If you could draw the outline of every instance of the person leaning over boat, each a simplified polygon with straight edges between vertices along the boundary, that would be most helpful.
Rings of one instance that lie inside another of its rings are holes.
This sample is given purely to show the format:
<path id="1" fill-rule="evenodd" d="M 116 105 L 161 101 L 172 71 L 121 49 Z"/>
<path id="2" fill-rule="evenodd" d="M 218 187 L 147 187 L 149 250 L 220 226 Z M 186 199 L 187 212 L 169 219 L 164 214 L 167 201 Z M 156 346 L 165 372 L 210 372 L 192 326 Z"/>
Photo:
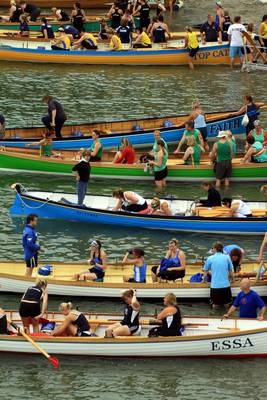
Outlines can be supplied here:
<path id="1" fill-rule="evenodd" d="M 20 17 L 20 33 L 19 31 L 20 36 L 27 37 L 29 37 L 30 31 L 29 24 L 28 26 L 29 19 L 27 15 L 26 14 L 22 14 Z"/>
<path id="2" fill-rule="evenodd" d="M 229 208 L 229 212 L 228 217 L 233 218 L 231 217 L 239 218 L 243 218 L 252 217 L 252 212 L 251 210 L 246 203 L 242 201 L 243 200 L 228 198 L 226 197 L 222 199 L 222 204 L 228 208 Z"/>
<path id="3" fill-rule="evenodd" d="M 59 311 L 65 316 L 64 322 L 59 326 L 55 328 L 51 335 L 54 336 L 70 336 L 85 337 L 92 336 L 89 323 L 84 314 L 78 311 L 73 309 L 73 306 L 71 302 L 66 303 L 61 303 L 59 307 Z"/>
<path id="4" fill-rule="evenodd" d="M 42 156 L 47 157 L 51 157 L 53 154 L 53 141 L 51 136 L 51 132 L 47 132 L 43 135 L 43 139 L 42 139 L 38 142 L 25 143 L 25 147 L 39 146 L 40 147 L 39 152 L 39 156 L 42 157 Z"/>
<path id="5" fill-rule="evenodd" d="M 248 135 L 246 139 L 246 142 L 248 146 L 248 149 L 246 153 L 241 161 L 241 163 L 245 163 L 244 164 L 252 162 L 262 163 L 266 163 L 267 161 L 267 151 L 266 149 L 261 142 L 257 141 L 256 142 L 254 137 L 250 135 Z"/>
<path id="6" fill-rule="evenodd" d="M 15 0 L 11 0 L 10 3 L 9 16 L 9 22 L 17 23 L 20 22 L 20 17 L 23 13 L 22 8 L 17 3 Z"/>
<path id="7" fill-rule="evenodd" d="M 105 337 L 110 338 L 115 338 L 118 336 L 131 336 L 139 330 L 139 321 L 140 305 L 137 299 L 136 290 L 132 289 L 127 289 L 122 294 L 122 299 L 126 305 L 124 311 L 124 316 L 123 320 L 108 327 L 105 333 Z"/>
<path id="8" fill-rule="evenodd" d="M 58 30 L 58 35 L 55 39 L 51 41 L 51 49 L 53 50 L 66 51 L 70 50 L 71 45 L 71 41 L 68 35 L 69 34 L 66 34 L 63 27 L 59 27 Z"/>
<path id="9" fill-rule="evenodd" d="M 178 248 L 179 244 L 178 240 L 174 238 L 169 242 L 168 247 L 165 258 L 163 258 L 159 266 L 153 266 L 151 269 L 151 275 L 153 283 L 160 282 L 163 280 L 172 280 L 174 281 L 178 279 L 182 279 L 185 275 L 186 261 L 185 253 Z"/>
<path id="10" fill-rule="evenodd" d="M 200 31 L 203 45 L 207 43 L 208 42 L 218 42 L 220 45 L 222 42 L 222 33 L 220 27 L 215 23 L 215 19 L 212 15 L 208 14 L 207 21 L 201 27 Z"/>
<path id="11" fill-rule="evenodd" d="M 220 131 L 216 137 L 219 138 L 218 142 L 214 143 L 212 150 L 209 155 L 211 161 L 215 163 L 214 168 L 216 179 L 216 187 L 220 187 L 223 180 L 226 187 L 230 186 L 229 185 L 229 179 L 232 174 L 232 145 L 228 139 L 228 135 L 227 131 Z"/>
<path id="12" fill-rule="evenodd" d="M 151 40 L 145 31 L 143 29 L 145 28 L 137 28 L 136 30 L 137 36 L 133 42 L 132 43 L 132 47 L 135 48 L 151 48 L 152 46 Z"/>
<path id="13" fill-rule="evenodd" d="M 52 7 L 51 10 L 53 15 L 56 19 L 58 21 L 62 22 L 69 21 L 70 19 L 69 15 L 63 10 L 61 9 L 56 8 L 58 7 Z"/>
<path id="14" fill-rule="evenodd" d="M 127 138 L 125 138 L 121 140 L 122 150 L 117 152 L 113 160 L 113 163 L 120 164 L 120 163 L 125 164 L 134 164 L 136 156 L 136 155 L 135 151 L 130 142 Z"/>
<path id="15" fill-rule="evenodd" d="M 87 270 L 74 275 L 74 279 L 78 280 L 82 280 L 103 281 L 105 275 L 105 271 L 107 267 L 108 259 L 106 252 L 102 249 L 102 245 L 101 241 L 97 240 L 93 240 L 90 245 L 90 258 L 87 262 L 91 267 Z"/>
<path id="16" fill-rule="evenodd" d="M 60 102 L 55 99 L 52 96 L 46 95 L 41 99 L 43 103 L 47 104 L 48 108 L 48 115 L 42 117 L 42 122 L 51 133 L 54 129 L 57 138 L 61 138 L 61 130 L 64 124 L 67 119 L 67 117 L 64 111 L 63 107 Z"/>
<path id="17" fill-rule="evenodd" d="M 118 199 L 118 201 L 116 205 L 113 209 L 113 211 L 124 210 L 124 211 L 133 212 L 142 212 L 147 210 L 148 209 L 148 205 L 146 201 L 143 197 L 136 193 L 132 191 L 124 191 L 120 188 L 113 190 L 112 196 L 117 199 Z"/>
<path id="18" fill-rule="evenodd" d="M 48 301 L 47 283 L 45 279 L 40 279 L 40 278 L 36 280 L 35 285 L 28 288 L 21 299 L 20 303 L 19 312 L 23 325 L 24 329 L 29 330 L 31 323 L 35 333 L 39 332 L 39 321 L 41 317 L 43 317 L 44 313 L 47 311 Z M 40 306 L 42 301 L 42 307 Z"/>
<path id="19" fill-rule="evenodd" d="M 123 276 L 123 280 L 124 282 L 145 283 L 146 281 L 146 276 L 147 264 L 145 261 L 144 257 L 145 253 L 143 250 L 138 248 L 134 248 L 126 252 L 123 259 L 121 263 L 124 267 L 125 264 L 134 264 L 133 272 L 133 276 Z"/>
<path id="20" fill-rule="evenodd" d="M 179 143 L 175 151 L 174 150 L 174 154 L 178 154 L 180 151 L 183 145 L 186 141 L 187 137 L 192 136 L 194 136 L 196 140 L 196 143 L 200 145 L 204 148 L 204 144 L 202 136 L 199 130 L 194 127 L 194 121 L 192 120 L 190 120 L 185 123 L 185 130 L 183 134 L 182 138 Z"/>
<path id="21" fill-rule="evenodd" d="M 208 199 L 201 200 L 201 198 L 198 202 L 198 205 L 206 207 L 220 207 L 221 205 L 221 196 L 219 192 L 215 189 L 212 183 L 213 182 L 206 181 L 201 183 L 201 188 L 208 193 L 207 198 Z"/>
<path id="22" fill-rule="evenodd" d="M 232 281 L 234 276 L 233 273 L 233 265 L 231 260 L 229 256 L 223 253 L 223 246 L 221 242 L 216 242 L 213 247 L 215 253 L 208 257 L 203 268 L 204 274 L 205 275 L 211 274 L 211 279 L 210 300 L 213 307 L 224 305 L 226 307 L 230 306 L 232 299 L 232 295 L 231 291 L 230 280 Z"/>
<path id="23" fill-rule="evenodd" d="M 149 208 L 149 214 L 160 215 L 165 216 L 169 216 L 173 215 L 173 213 L 167 201 L 163 200 L 161 200 L 157 197 L 154 197 L 151 202 Z"/>
<path id="24" fill-rule="evenodd" d="M 187 148 L 184 154 L 182 159 L 184 160 L 185 164 L 190 165 L 188 164 L 195 165 L 200 165 L 201 153 L 205 153 L 205 149 L 198 144 L 197 143 L 196 139 L 194 136 L 190 136 L 186 138 L 186 142 Z"/>
<path id="25" fill-rule="evenodd" d="M 233 244 L 231 245 L 224 246 L 224 250 L 223 248 L 225 254 L 228 254 L 232 262 L 234 269 L 234 273 L 239 273 L 241 270 L 241 266 L 242 262 L 245 252 L 240 246 Z"/>
<path id="26" fill-rule="evenodd" d="M 86 16 L 85 12 L 81 7 L 81 3 L 79 2 L 75 2 L 73 6 L 73 9 L 71 13 L 71 20 L 74 27 L 80 32 L 85 32 L 85 29 L 84 24 L 86 21 Z"/>
<path id="27" fill-rule="evenodd" d="M 267 144 L 267 131 L 266 131 L 263 129 L 259 120 L 255 120 L 254 123 L 254 129 L 250 131 L 250 133 L 249 134 L 254 137 L 255 141 L 255 142 L 259 142 L 263 144 L 265 147 Z"/>
<path id="28" fill-rule="evenodd" d="M 120 51 L 124 50 L 121 40 L 118 34 L 115 30 L 111 29 L 108 30 L 108 35 L 110 39 L 110 41 L 109 46 L 112 51 Z"/>
<path id="29" fill-rule="evenodd" d="M 244 95 L 244 105 L 236 112 L 231 113 L 230 112 L 229 117 L 238 116 L 243 114 L 247 114 L 248 119 L 248 123 L 246 126 L 246 134 L 248 135 L 251 130 L 254 129 L 254 121 L 258 119 L 258 117 L 260 114 L 259 107 L 257 103 L 254 103 L 252 96 L 248 95 Z"/>
<path id="30" fill-rule="evenodd" d="M 76 188 L 78 200 L 77 204 L 81 206 L 83 206 L 83 202 L 85 198 L 89 180 L 90 179 L 90 175 L 91 167 L 89 161 L 90 156 L 90 152 L 88 150 L 82 149 L 80 152 L 79 157 L 80 155 L 80 160 L 77 164 L 73 166 L 72 170 L 74 173 L 76 180 Z"/>
<path id="31" fill-rule="evenodd" d="M 151 320 L 150 322 L 151 324 L 156 323 L 160 323 L 161 325 L 160 327 L 152 328 L 149 332 L 149 337 L 170 336 L 181 336 L 182 321 L 181 320 L 181 313 L 179 308 L 177 302 L 176 296 L 172 293 L 167 293 L 164 298 L 164 308 L 157 316 L 156 320 Z"/>
<path id="32" fill-rule="evenodd" d="M 240 283 L 241 292 L 239 292 L 232 305 L 226 314 L 222 317 L 228 319 L 239 307 L 239 318 L 256 318 L 261 321 L 264 320 L 264 316 L 266 311 L 266 307 L 265 304 L 259 295 L 254 291 L 250 289 L 251 284 L 249 278 L 243 278 Z M 256 314 L 259 308 L 259 315 Z"/>
<path id="33" fill-rule="evenodd" d="M 42 18 L 41 20 L 42 24 L 40 30 L 42 34 L 42 38 L 49 39 L 54 39 L 55 37 L 54 32 L 52 27 L 48 22 L 46 18 Z"/>
<path id="34" fill-rule="evenodd" d="M 192 29 L 190 26 L 186 26 L 185 29 L 186 34 L 185 37 L 185 43 L 184 48 L 187 49 L 188 49 L 188 62 L 190 69 L 194 69 L 194 66 L 193 61 L 196 57 L 197 52 L 199 51 L 199 46 L 197 33 L 192 31 Z"/>
<path id="35" fill-rule="evenodd" d="M 100 133 L 99 131 L 95 129 L 92 133 L 92 136 L 93 142 L 90 148 L 91 155 L 90 156 L 90 161 L 93 162 L 100 162 L 102 158 L 103 152 L 103 146 L 101 140 L 99 139 L 100 135 Z"/>
<path id="36" fill-rule="evenodd" d="M 82 28 L 80 32 L 80 37 L 75 43 L 74 41 L 73 48 L 75 49 L 82 48 L 80 49 L 93 50 L 97 50 L 98 46 L 97 45 L 97 40 L 94 36 L 93 34 L 86 32 L 84 28 Z"/>
<path id="37" fill-rule="evenodd" d="M 168 153 L 166 149 L 165 150 L 165 145 L 164 141 L 160 140 L 157 143 L 157 152 L 155 155 L 155 160 L 149 160 L 149 165 L 153 167 L 154 171 L 155 183 L 158 189 L 162 189 L 165 188 L 166 184 L 166 180 L 168 173 L 167 163 L 168 159 Z"/>
<path id="38" fill-rule="evenodd" d="M 35 22 L 39 18 L 41 13 L 41 9 L 35 6 L 34 4 L 26 3 L 26 1 L 20 1 L 20 5 L 22 9 L 23 13 L 27 14 L 30 17 L 30 21 Z"/>
<path id="39" fill-rule="evenodd" d="M 24 259 L 26 263 L 26 268 L 25 277 L 31 277 L 34 268 L 38 266 L 38 254 L 41 250 L 40 246 L 37 242 L 37 234 L 35 229 L 38 223 L 38 216 L 35 214 L 29 214 L 26 219 L 26 225 L 23 231 L 22 241 L 22 245 L 24 250 Z"/>

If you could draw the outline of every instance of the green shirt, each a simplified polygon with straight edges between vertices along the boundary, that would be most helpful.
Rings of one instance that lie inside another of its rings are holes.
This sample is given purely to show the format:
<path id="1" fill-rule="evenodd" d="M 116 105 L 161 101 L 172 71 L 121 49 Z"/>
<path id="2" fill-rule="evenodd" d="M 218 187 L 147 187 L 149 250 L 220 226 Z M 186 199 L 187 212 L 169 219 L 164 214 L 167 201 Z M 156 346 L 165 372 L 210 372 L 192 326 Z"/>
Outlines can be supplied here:
<path id="1" fill-rule="evenodd" d="M 153 146 L 152 150 L 153 150 L 154 153 L 157 153 L 158 149 L 157 148 L 157 140 L 155 140 Z M 168 146 L 164 139 L 161 138 L 161 139 L 164 143 L 164 146 L 167 152 L 168 152 Z"/>
<path id="2" fill-rule="evenodd" d="M 264 132 L 263 128 L 260 135 L 257 134 L 255 128 L 252 132 L 252 136 L 254 137 L 256 142 L 260 142 L 263 143 L 264 141 Z"/>
<path id="3" fill-rule="evenodd" d="M 231 160 L 231 147 L 229 142 L 228 140 L 224 142 L 224 143 L 220 141 L 217 142 L 217 162 Z"/>
<path id="4" fill-rule="evenodd" d="M 103 153 L 103 148 L 102 144 L 100 140 L 96 140 L 98 141 L 93 141 L 93 142 L 90 148 L 90 151 L 93 152 L 95 147 L 96 143 L 100 143 L 100 147 L 96 155 L 94 156 L 97 157 L 101 158 Z"/>
<path id="5" fill-rule="evenodd" d="M 198 165 L 200 164 L 201 152 L 200 145 L 194 145 L 196 146 L 192 146 L 194 152 L 185 162 L 185 164 L 190 165 Z"/>
<path id="6" fill-rule="evenodd" d="M 236 143 L 237 142 L 233 139 L 231 139 L 232 149 L 232 157 L 234 158 L 236 155 L 237 148 Z"/>
<path id="7" fill-rule="evenodd" d="M 156 172 L 164 170 L 166 167 L 168 158 L 168 154 L 165 150 L 162 161 L 162 165 L 160 167 L 155 165 L 154 166 L 154 171 L 156 171 Z M 155 162 L 158 162 L 158 155 L 156 154 L 155 158 Z"/>
<path id="8" fill-rule="evenodd" d="M 267 162 L 267 154 L 266 149 L 265 151 L 258 155 L 258 156 L 254 154 L 253 157 L 257 162 Z M 251 147 L 255 148 L 257 153 L 256 154 L 262 150 L 263 148 L 263 144 L 258 141 L 251 146 Z"/>
<path id="9" fill-rule="evenodd" d="M 192 136 L 194 136 L 198 145 L 199 144 L 201 143 L 199 137 L 199 130 L 197 129 L 195 129 L 192 131 L 185 130 L 184 133 L 184 134 L 186 138 Z"/>

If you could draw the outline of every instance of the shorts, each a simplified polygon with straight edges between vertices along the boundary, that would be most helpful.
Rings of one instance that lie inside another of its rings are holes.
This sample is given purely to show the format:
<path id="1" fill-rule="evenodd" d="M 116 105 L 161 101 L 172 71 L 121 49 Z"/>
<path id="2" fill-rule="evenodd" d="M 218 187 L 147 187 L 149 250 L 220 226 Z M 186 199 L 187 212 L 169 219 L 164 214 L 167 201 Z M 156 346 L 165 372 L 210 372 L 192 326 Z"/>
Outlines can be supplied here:
<path id="1" fill-rule="evenodd" d="M 101 161 L 101 157 L 94 156 L 90 156 L 90 162 L 100 162 Z"/>
<path id="2" fill-rule="evenodd" d="M 97 279 L 103 279 L 105 275 L 105 271 L 103 271 L 105 270 L 101 271 L 97 268 L 95 267 L 93 267 L 89 269 L 90 273 L 94 273 L 97 277 Z"/>
<path id="3" fill-rule="evenodd" d="M 139 212 L 147 210 L 148 206 L 146 200 L 145 203 L 141 205 L 139 204 L 130 204 L 126 206 L 124 204 L 122 207 L 123 210 L 130 212 Z"/>
<path id="4" fill-rule="evenodd" d="M 203 127 L 199 128 L 195 128 L 198 129 L 200 132 L 204 142 L 207 142 L 207 138 L 208 134 L 207 127 Z"/>
<path id="5" fill-rule="evenodd" d="M 166 166 L 163 170 L 159 171 L 154 171 L 155 182 L 156 181 L 160 181 L 164 180 L 167 176 L 168 174 L 168 170 Z"/>
<path id="6" fill-rule="evenodd" d="M 199 47 L 195 48 L 190 48 L 190 47 L 188 48 L 189 56 L 192 58 L 196 55 L 199 50 Z"/>
<path id="7" fill-rule="evenodd" d="M 224 288 L 211 288 L 210 291 L 210 299 L 212 304 L 217 305 L 224 305 L 228 304 L 232 302 L 232 299 L 231 286 Z"/>
<path id="8" fill-rule="evenodd" d="M 40 305 L 39 303 L 31 303 L 23 302 L 23 300 L 20 304 L 19 313 L 21 317 L 26 318 L 30 317 L 33 318 L 41 314 L 41 310 Z"/>
<path id="9" fill-rule="evenodd" d="M 242 47 L 238 46 L 230 46 L 229 56 L 230 58 L 241 57 L 243 56 L 242 51 Z"/>
<path id="10" fill-rule="evenodd" d="M 184 270 L 174 271 L 176 270 L 168 271 L 167 269 L 160 273 L 160 272 L 157 273 L 158 269 L 159 271 L 159 266 L 153 266 L 151 269 L 152 273 L 163 279 L 170 280 L 174 280 L 183 278 L 185 275 L 185 270 Z"/>
<path id="11" fill-rule="evenodd" d="M 230 178 L 232 174 L 232 165 L 231 160 L 224 160 L 226 161 L 221 161 L 216 163 L 215 168 L 215 173 L 216 179 L 221 180 L 226 178 Z"/>
<path id="12" fill-rule="evenodd" d="M 92 45 L 85 40 L 84 39 L 81 43 L 82 47 L 83 47 L 88 50 L 97 50 L 97 46 L 96 45 Z"/>
<path id="13" fill-rule="evenodd" d="M 249 46 L 245 46 L 245 50 L 244 48 L 241 48 L 242 55 L 245 55 L 245 53 L 247 54 L 251 54 L 252 52 L 250 47 Z M 246 49 L 246 52 L 245 51 Z"/>
<path id="14" fill-rule="evenodd" d="M 34 268 L 38 266 L 38 256 L 37 254 L 31 258 L 27 260 L 25 260 L 26 264 L 26 267 L 29 268 Z"/>
<path id="15" fill-rule="evenodd" d="M 139 282 L 134 280 L 134 278 L 130 278 L 129 277 L 128 282 L 133 283 L 146 283 L 146 280 L 142 281 Z"/>

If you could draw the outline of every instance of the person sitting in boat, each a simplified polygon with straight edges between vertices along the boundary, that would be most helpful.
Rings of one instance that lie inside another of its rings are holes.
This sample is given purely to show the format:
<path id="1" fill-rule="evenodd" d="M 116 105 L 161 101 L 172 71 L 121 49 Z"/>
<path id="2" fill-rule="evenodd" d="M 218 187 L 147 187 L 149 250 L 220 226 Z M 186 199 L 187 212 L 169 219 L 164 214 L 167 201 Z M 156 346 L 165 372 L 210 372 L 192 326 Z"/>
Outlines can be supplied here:
<path id="1" fill-rule="evenodd" d="M 34 4 L 26 3 L 26 1 L 22 0 L 24 1 L 20 1 L 20 6 L 24 14 L 26 14 L 30 17 L 30 21 L 35 22 L 39 18 L 41 13 L 41 9 L 35 6 Z"/>
<path id="2" fill-rule="evenodd" d="M 113 190 L 113 194 L 112 194 L 114 198 L 118 199 L 118 201 L 116 205 L 113 209 L 113 211 L 124 210 L 124 211 L 133 212 L 144 212 L 148 209 L 148 205 L 146 201 L 143 197 L 136 193 L 132 191 L 124 191 L 120 188 Z"/>
<path id="3" fill-rule="evenodd" d="M 74 43 L 73 48 L 75 49 L 82 48 L 80 49 L 93 50 L 97 50 L 98 46 L 97 45 L 97 40 L 93 35 L 93 34 L 86 32 L 83 27 L 80 33 L 80 38 Z"/>
<path id="4" fill-rule="evenodd" d="M 244 105 L 236 112 L 229 114 L 229 117 L 238 116 L 240 115 L 247 114 L 248 118 L 248 123 L 246 126 L 246 134 L 248 135 L 251 130 L 254 129 L 254 122 L 256 119 L 257 121 L 260 114 L 259 109 L 258 103 L 254 103 L 252 96 L 248 95 L 244 95 Z"/>
<path id="5" fill-rule="evenodd" d="M 190 69 L 194 69 L 194 65 L 193 62 L 196 57 L 196 55 L 199 50 L 198 36 L 197 32 L 193 32 L 192 27 L 188 26 L 186 26 L 185 29 L 186 34 L 185 37 L 185 41 L 184 48 L 188 50 L 188 61 L 189 67 Z"/>
<path id="6" fill-rule="evenodd" d="M 160 327 L 152 328 L 149 332 L 149 337 L 170 336 L 181 336 L 182 321 L 181 314 L 180 310 L 177 304 L 176 296 L 172 293 L 167 293 L 164 298 L 164 309 L 157 315 L 157 319 L 150 321 L 151 324 L 156 323 L 160 323 L 161 325 Z"/>
<path id="7" fill-rule="evenodd" d="M 35 333 L 39 332 L 39 321 L 41 317 L 43 317 L 44 313 L 47 311 L 48 301 L 47 283 L 45 279 L 38 278 L 34 286 L 30 286 L 26 291 L 23 296 L 20 302 L 19 313 L 25 330 L 29 331 L 30 326 L 32 323 L 33 329 Z"/>
<path id="8" fill-rule="evenodd" d="M 136 156 L 136 154 L 134 149 L 132 146 L 131 142 L 126 138 L 121 140 L 121 144 L 122 148 L 121 151 L 118 151 L 115 156 L 113 160 L 113 163 L 120 164 L 118 163 L 127 164 L 134 164 Z"/>
<path id="9" fill-rule="evenodd" d="M 118 336 L 131 336 L 139 330 L 139 321 L 140 305 L 137 299 L 136 290 L 132 289 L 126 289 L 122 294 L 122 299 L 126 305 L 124 311 L 124 316 L 123 320 L 112 325 L 108 328 L 105 333 L 105 337 L 110 338 L 115 338 Z"/>
<path id="10" fill-rule="evenodd" d="M 198 202 L 200 206 L 209 207 L 220 207 L 221 205 L 221 196 L 219 192 L 214 187 L 212 183 L 213 182 L 205 181 L 207 182 L 202 182 L 201 187 L 202 189 L 208 193 L 207 199 L 203 200 L 199 200 L 199 202 Z"/>
<path id="11" fill-rule="evenodd" d="M 47 39 L 54 39 L 55 37 L 54 32 L 52 27 L 48 22 L 46 18 L 43 18 L 41 19 L 42 23 L 40 30 L 42 34 L 42 36 L 40 37 Z"/>
<path id="12" fill-rule="evenodd" d="M 267 151 L 266 149 L 261 142 L 255 141 L 254 137 L 250 135 L 248 135 L 246 140 L 247 146 L 248 144 L 248 149 L 241 162 L 242 163 L 246 164 L 252 162 L 262 163 L 266 163 L 267 161 Z"/>
<path id="13" fill-rule="evenodd" d="M 121 20 L 121 24 L 120 25 L 116 30 L 117 35 L 120 37 L 121 43 L 126 44 L 128 44 L 132 42 L 132 33 L 130 28 L 127 24 L 127 20 L 126 20 L 122 18 Z"/>
<path id="14" fill-rule="evenodd" d="M 167 201 L 165 200 L 161 200 L 157 197 L 154 197 L 151 202 L 149 209 L 149 214 L 159 215 L 164 216 L 172 216 L 173 214 L 171 209 Z"/>
<path id="15" fill-rule="evenodd" d="M 52 7 L 51 9 L 53 16 L 57 21 L 62 22 L 69 21 L 70 19 L 69 15 L 63 10 L 56 7 Z"/>
<path id="16" fill-rule="evenodd" d="M 152 46 L 151 40 L 147 34 L 143 29 L 144 28 L 137 28 L 136 30 L 137 36 L 133 42 L 132 43 L 132 47 L 135 48 L 151 48 Z"/>
<path id="17" fill-rule="evenodd" d="M 201 145 L 197 144 L 196 138 L 193 136 L 188 136 L 186 140 L 186 145 L 188 146 L 186 150 L 182 159 L 184 160 L 185 164 L 190 165 L 188 164 L 195 165 L 200 165 L 201 153 L 204 153 L 205 151 L 203 147 Z"/>
<path id="18" fill-rule="evenodd" d="M 74 279 L 79 280 L 103 281 L 105 275 L 105 271 L 107 267 L 108 259 L 106 252 L 102 249 L 102 245 L 101 241 L 97 240 L 93 240 L 90 245 L 90 258 L 87 262 L 91 267 L 87 270 L 74 275 Z"/>
<path id="19" fill-rule="evenodd" d="M 120 25 L 123 12 L 119 7 L 118 3 L 116 1 L 111 7 L 107 15 L 107 19 L 111 19 L 111 28 L 114 30 L 116 30 Z"/>
<path id="20" fill-rule="evenodd" d="M 145 253 L 142 249 L 136 248 L 135 248 L 126 252 L 126 253 L 122 261 L 122 265 L 129 264 L 129 263 L 134 264 L 133 275 L 133 277 L 127 276 L 123 276 L 123 280 L 124 282 L 145 283 L 146 281 L 146 276 L 147 264 L 145 261 L 144 257 Z"/>
<path id="21" fill-rule="evenodd" d="M 47 132 L 43 135 L 43 139 L 42 139 L 38 142 L 34 142 L 28 143 L 24 146 L 28 147 L 35 146 L 39 146 L 40 148 L 39 155 L 42 156 L 47 157 L 51 157 L 53 154 L 53 150 L 52 152 L 53 146 L 52 134 L 51 132 Z"/>
<path id="22" fill-rule="evenodd" d="M 124 49 L 120 38 L 118 34 L 115 30 L 111 29 L 109 29 L 108 33 L 110 40 L 109 46 L 112 51 L 122 51 Z"/>
<path id="23" fill-rule="evenodd" d="M 90 162 L 100 162 L 103 154 L 103 146 L 100 139 L 99 140 L 100 134 L 100 130 L 99 132 L 96 128 L 92 133 L 92 136 L 93 142 L 90 148 L 91 155 L 90 158 Z"/>
<path id="24" fill-rule="evenodd" d="M 20 17 L 23 13 L 22 8 L 17 3 L 15 0 L 11 0 L 10 2 L 9 17 L 9 22 L 17 23 L 20 22 Z"/>
<path id="25" fill-rule="evenodd" d="M 80 35 L 80 33 L 74 26 L 70 25 L 61 26 L 65 29 L 64 30 L 65 34 L 70 38 L 71 42 L 75 39 L 79 39 Z"/>
<path id="26" fill-rule="evenodd" d="M 153 16 L 151 21 L 147 29 L 146 28 L 146 33 L 150 36 L 148 37 L 152 37 L 151 32 L 153 25 L 158 22 L 158 16 L 156 15 L 154 16 Z"/>
<path id="27" fill-rule="evenodd" d="M 204 148 L 204 142 L 201 134 L 199 130 L 194 127 L 194 121 L 192 120 L 190 120 L 185 123 L 185 130 L 183 134 L 182 138 L 179 143 L 177 147 L 174 152 L 174 154 L 178 154 L 180 151 L 184 143 L 186 143 L 186 141 L 187 137 L 192 136 L 194 136 L 197 144 Z"/>
<path id="28" fill-rule="evenodd" d="M 9 325 L 5 311 L 1 308 L 0 309 L 0 335 L 9 335 L 10 333 L 9 329 Z"/>
<path id="29" fill-rule="evenodd" d="M 170 240 L 166 254 L 165 258 L 162 259 L 159 266 L 153 266 L 151 269 L 152 282 L 160 282 L 163 280 L 170 280 L 175 281 L 175 280 L 184 278 L 185 275 L 186 261 L 185 253 L 181 250 L 180 250 L 178 246 L 179 244 L 178 240 L 174 238 L 174 239 Z"/>
<path id="30" fill-rule="evenodd" d="M 243 278 L 240 283 L 240 287 L 241 291 L 234 300 L 233 304 L 225 315 L 222 317 L 228 319 L 239 307 L 239 318 L 256 318 L 261 321 L 264 320 L 264 316 L 266 311 L 266 307 L 264 302 L 258 294 L 254 291 L 250 289 L 251 284 L 249 278 Z M 259 315 L 257 314 L 259 309 Z"/>
<path id="31" fill-rule="evenodd" d="M 255 141 L 258 142 L 262 143 L 265 147 L 267 144 L 267 131 L 264 131 L 259 120 L 255 120 L 254 123 L 254 129 L 250 131 L 250 133 L 249 134 L 254 137 Z"/>
<path id="32" fill-rule="evenodd" d="M 210 159 L 214 164 L 214 168 L 216 179 L 216 187 L 219 188 L 224 180 L 225 187 L 229 187 L 229 180 L 232 174 L 232 158 L 233 154 L 232 149 L 232 144 L 228 136 L 228 131 L 219 131 L 217 138 L 219 138 L 218 142 L 214 143 L 212 150 L 209 155 Z"/>
<path id="33" fill-rule="evenodd" d="M 108 32 L 109 28 L 106 20 L 104 18 L 99 21 L 100 25 L 100 29 L 99 31 L 98 38 L 103 40 L 108 39 Z"/>
<path id="34" fill-rule="evenodd" d="M 166 42 L 166 34 L 170 40 L 171 39 L 171 35 L 169 31 L 169 29 L 166 23 L 164 23 L 164 20 L 162 15 L 158 17 L 158 21 L 154 23 L 154 24 L 151 29 L 150 34 L 154 43 L 162 43 Z"/>
<path id="35" fill-rule="evenodd" d="M 71 302 L 66 303 L 61 303 L 59 307 L 59 311 L 65 316 L 65 320 L 60 326 L 56 327 L 54 331 L 50 334 L 53 336 L 68 336 L 85 337 L 92 336 L 89 323 L 84 314 L 78 311 L 73 309 L 73 306 Z"/>
<path id="36" fill-rule="evenodd" d="M 228 208 L 229 208 L 229 213 L 228 217 L 243 218 L 252 217 L 252 212 L 251 210 L 246 203 L 241 200 L 237 199 L 227 198 L 226 197 L 222 199 L 222 204 Z"/>
<path id="37" fill-rule="evenodd" d="M 20 17 L 20 35 L 24 37 L 29 37 L 30 33 L 30 29 L 28 23 L 29 23 L 29 19 L 27 15 L 26 14 L 22 14 Z"/>
<path id="38" fill-rule="evenodd" d="M 58 32 L 58 36 L 52 41 L 51 42 L 51 49 L 54 50 L 66 51 L 70 50 L 71 44 L 70 38 L 69 37 L 65 32 L 63 27 L 59 27 Z"/>
<path id="39" fill-rule="evenodd" d="M 149 166 L 153 166 L 154 172 L 154 176 L 156 187 L 160 190 L 161 190 L 166 187 L 166 180 L 168 173 L 167 163 L 168 159 L 168 153 L 166 149 L 165 148 L 165 142 L 161 140 L 160 139 L 157 143 L 157 152 L 155 155 L 155 159 L 153 160 L 149 160 Z"/>

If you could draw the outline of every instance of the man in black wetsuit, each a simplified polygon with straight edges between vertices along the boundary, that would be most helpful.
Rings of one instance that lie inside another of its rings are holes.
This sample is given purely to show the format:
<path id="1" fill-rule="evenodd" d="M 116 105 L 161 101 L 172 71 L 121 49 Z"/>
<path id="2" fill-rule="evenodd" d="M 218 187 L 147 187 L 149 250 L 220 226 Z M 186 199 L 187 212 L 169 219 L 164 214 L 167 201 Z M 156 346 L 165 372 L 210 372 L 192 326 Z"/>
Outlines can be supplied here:
<path id="1" fill-rule="evenodd" d="M 26 3 L 26 1 L 20 1 L 20 5 L 23 12 L 25 14 L 29 15 L 30 19 L 30 21 L 35 22 L 39 18 L 41 13 L 41 9 L 35 6 L 34 4 Z"/>
<path id="2" fill-rule="evenodd" d="M 42 100 L 43 102 L 44 103 L 48 105 L 48 115 L 44 116 L 42 119 L 43 124 L 46 126 L 49 131 L 51 131 L 55 130 L 55 133 L 57 138 L 61 138 L 61 130 L 64 124 L 67 119 L 67 117 L 61 104 L 51 96 L 47 95 L 45 95 Z"/>
<path id="3" fill-rule="evenodd" d="M 211 182 L 203 182 L 201 185 L 202 188 L 206 191 L 207 191 L 208 195 L 206 200 L 201 200 L 199 201 L 200 205 L 206 207 L 210 207 L 221 206 L 221 198 L 220 193 L 216 190 Z"/>

